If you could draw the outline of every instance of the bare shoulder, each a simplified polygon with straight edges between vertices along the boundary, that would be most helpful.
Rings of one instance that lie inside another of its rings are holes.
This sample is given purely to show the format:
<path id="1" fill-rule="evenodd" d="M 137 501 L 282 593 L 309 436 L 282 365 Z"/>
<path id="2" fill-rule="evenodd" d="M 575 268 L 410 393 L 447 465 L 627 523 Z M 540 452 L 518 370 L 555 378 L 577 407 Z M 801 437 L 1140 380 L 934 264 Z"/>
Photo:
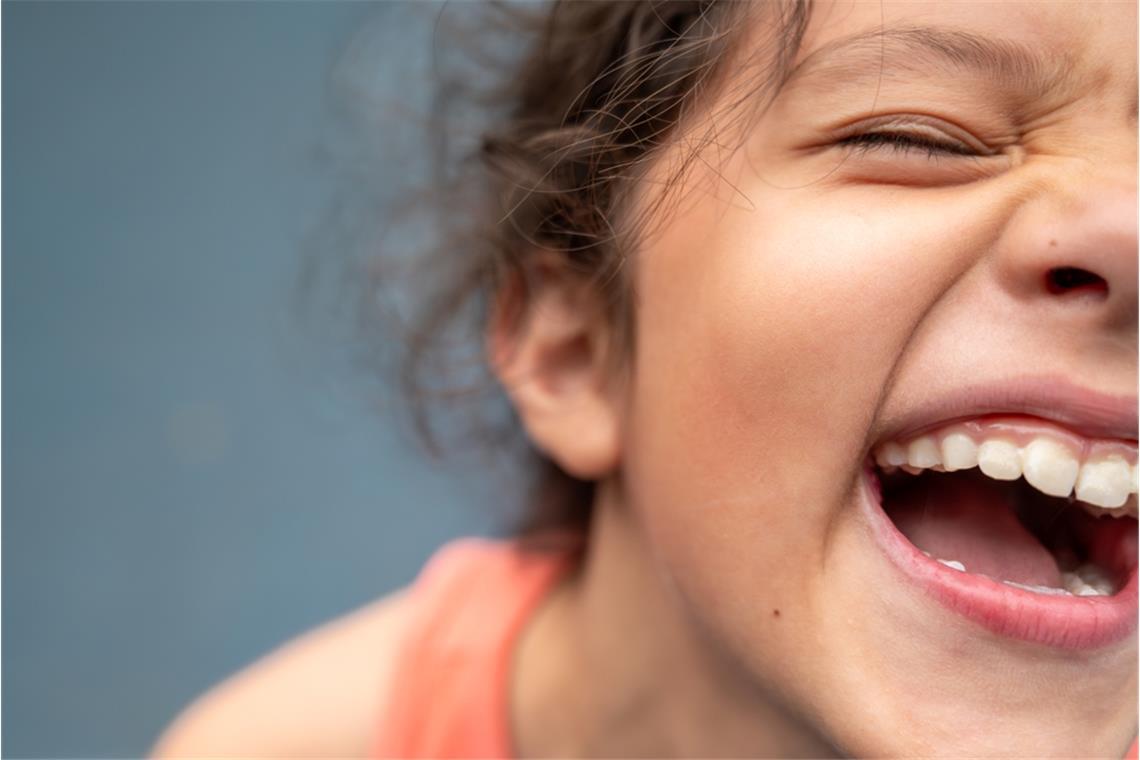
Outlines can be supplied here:
<path id="1" fill-rule="evenodd" d="M 389 682 L 395 662 L 396 643 L 410 614 L 406 592 L 400 590 L 289 641 L 207 692 L 184 710 L 164 732 L 151 753 L 156 758 L 220 756 L 266 757 L 362 757 L 369 752 L 384 701 L 383 685 Z"/>

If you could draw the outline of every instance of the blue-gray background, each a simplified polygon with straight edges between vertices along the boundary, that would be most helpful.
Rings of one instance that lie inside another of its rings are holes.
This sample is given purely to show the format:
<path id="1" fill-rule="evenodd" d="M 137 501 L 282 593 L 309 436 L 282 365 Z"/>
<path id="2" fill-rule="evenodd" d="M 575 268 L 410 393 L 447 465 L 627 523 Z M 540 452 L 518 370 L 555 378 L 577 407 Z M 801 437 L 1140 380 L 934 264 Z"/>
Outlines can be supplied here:
<path id="1" fill-rule="evenodd" d="M 6 756 L 141 756 L 169 717 L 199 691 L 284 640 L 408 581 L 432 548 L 454 534 L 485 531 L 490 521 L 468 486 L 418 455 L 389 416 L 370 410 L 363 382 L 333 359 L 341 347 L 295 327 L 293 293 L 307 239 L 337 185 L 313 148 L 329 139 L 329 78 L 362 26 L 373 30 L 351 76 L 398 97 L 423 100 L 433 11 L 406 3 L 3 3 L 3 751 Z"/>

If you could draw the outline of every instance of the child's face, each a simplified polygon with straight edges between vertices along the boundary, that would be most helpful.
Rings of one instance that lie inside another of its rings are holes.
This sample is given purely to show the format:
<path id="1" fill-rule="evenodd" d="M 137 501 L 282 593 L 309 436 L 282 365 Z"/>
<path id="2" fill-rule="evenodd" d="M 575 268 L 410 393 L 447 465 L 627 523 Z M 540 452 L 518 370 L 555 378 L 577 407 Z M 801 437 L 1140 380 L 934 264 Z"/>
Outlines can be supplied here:
<path id="1" fill-rule="evenodd" d="M 879 446 L 930 430 L 936 450 L 951 422 L 1005 414 L 1010 424 L 962 428 L 977 444 L 993 439 L 1048 452 L 1051 443 L 1081 461 L 1118 456 L 1135 464 L 1137 357 L 1137 21 L 1134 3 L 853 3 L 817 6 L 791 79 L 732 154 L 727 133 L 685 180 L 690 189 L 647 242 L 637 263 L 637 349 L 622 456 L 631 500 L 694 617 L 776 699 L 790 705 L 846 750 L 854 753 L 1080 755 L 1123 751 L 1137 727 L 1136 583 L 1136 545 L 1133 519 L 1055 518 L 1065 501 L 1048 501 L 1027 485 L 968 475 L 928 475 L 893 489 L 897 524 L 921 550 L 965 564 L 969 576 L 922 557 L 890 529 L 864 467 Z M 1056 541 L 1106 573 L 1115 596 L 1095 597 L 1021 590 L 984 577 L 1057 587 L 1073 577 Z M 1001 472 L 1001 443 L 987 447 L 987 470 Z M 1064 476 L 1065 464 L 1045 458 L 1043 481 Z M 1090 273 L 1072 288 L 1064 266 Z M 1021 521 L 1011 513 L 1010 499 L 1027 500 Z"/>

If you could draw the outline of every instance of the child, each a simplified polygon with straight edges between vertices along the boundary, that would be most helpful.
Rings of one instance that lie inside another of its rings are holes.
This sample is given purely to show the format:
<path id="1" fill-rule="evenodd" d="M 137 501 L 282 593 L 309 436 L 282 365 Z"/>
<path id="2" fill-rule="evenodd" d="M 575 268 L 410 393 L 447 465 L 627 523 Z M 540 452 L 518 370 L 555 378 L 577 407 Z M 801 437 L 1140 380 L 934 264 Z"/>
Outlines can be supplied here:
<path id="1" fill-rule="evenodd" d="M 485 230 L 459 250 L 463 284 L 440 308 L 484 298 L 487 359 L 547 470 L 532 529 L 513 542 L 464 541 L 442 549 L 410 588 L 304 637 L 214 689 L 170 728 L 157 755 L 527 757 L 1124 756 L 1137 731 L 1137 11 L 1135 3 L 727 2 L 556 2 L 509 88 L 512 103 L 478 148 Z"/>

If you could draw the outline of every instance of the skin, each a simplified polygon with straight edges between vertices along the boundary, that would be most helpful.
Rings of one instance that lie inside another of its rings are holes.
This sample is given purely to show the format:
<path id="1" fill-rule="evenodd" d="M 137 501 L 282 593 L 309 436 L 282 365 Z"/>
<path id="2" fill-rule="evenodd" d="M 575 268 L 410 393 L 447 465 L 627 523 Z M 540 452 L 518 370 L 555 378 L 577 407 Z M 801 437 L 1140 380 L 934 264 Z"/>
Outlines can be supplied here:
<path id="1" fill-rule="evenodd" d="M 568 471 L 600 482 L 589 552 L 582 569 L 551 595 L 521 639 L 512 689 L 514 737 L 522 755 L 779 755 L 1121 756 L 1137 732 L 1137 638 L 1091 652 L 1066 653 L 994 636 L 921 595 L 896 575 L 857 510 L 860 469 L 870 447 L 923 401 L 969 383 L 1054 374 L 1101 393 L 1134 397 L 1137 380 L 1137 13 L 1135 3 L 855 3 L 821 3 L 813 14 L 797 63 L 845 37 L 879 29 L 927 26 L 1018 42 L 1060 66 L 1059 78 L 1040 87 L 965 66 L 950 71 L 933 53 L 884 47 L 855 60 L 836 57 L 791 80 L 769 107 L 721 132 L 723 150 L 694 165 L 678 198 L 652 227 L 635 264 L 636 342 L 622 373 L 613 374 L 604 360 L 609 331 L 584 289 L 554 271 L 535 292 L 531 318 L 522 328 L 491 324 L 491 355 L 533 442 Z M 890 115 L 890 130 L 975 149 L 972 158 L 872 143 L 857 151 L 840 143 L 849 127 L 873 132 Z M 1059 296 L 1043 287 L 1047 270 L 1075 266 L 1104 278 L 1107 291 Z M 730 76 L 704 118 L 719 119 L 746 84 Z M 654 169 L 662 180 L 686 144 L 680 138 Z M 650 181 L 638 203 L 650 204 L 659 182 Z M 684 128 L 699 137 L 710 125 L 700 119 Z"/>
<path id="2" fill-rule="evenodd" d="M 510 684 L 510 726 L 518 756 L 1019 756 L 1121 756 L 1137 731 L 1137 638 L 1079 655 L 1002 639 L 937 605 L 900 579 L 869 534 L 857 505 L 860 470 L 870 448 L 926 402 L 969 383 L 1049 375 L 1111 395 L 1134 397 L 1137 383 L 1137 20 L 1135 3 L 820 3 L 794 62 L 801 67 L 773 102 L 742 117 L 729 107 L 749 92 L 747 60 L 765 45 L 763 19 L 755 18 L 722 87 L 651 169 L 634 204 L 649 209 L 687 148 L 715 129 L 716 139 L 651 225 L 633 268 L 637 339 L 619 372 L 608 360 L 613 335 L 593 292 L 547 257 L 524 305 L 508 290 L 487 329 L 489 357 L 534 444 L 569 472 L 599 483 L 586 560 L 542 604 L 519 639 Z M 364 756 L 373 746 L 376 717 L 399 692 L 383 694 L 414 607 L 397 594 L 292 641 L 209 691 L 167 728 L 151 753 L 159 757 Z M 1047 86 L 939 64 L 930 51 L 899 50 L 891 32 L 921 25 L 1022 43 L 1062 69 Z M 866 143 L 860 151 L 840 144 L 849 134 L 883 130 L 886 116 L 891 131 L 976 149 L 974 158 Z M 1104 279 L 1107 291 L 1059 296 L 1044 289 L 1044 272 L 1055 266 L 1080 267 Z M 823 56 L 839 40 L 883 29 L 851 57 Z M 519 325 L 508 318 L 522 304 L 530 317 Z"/>

